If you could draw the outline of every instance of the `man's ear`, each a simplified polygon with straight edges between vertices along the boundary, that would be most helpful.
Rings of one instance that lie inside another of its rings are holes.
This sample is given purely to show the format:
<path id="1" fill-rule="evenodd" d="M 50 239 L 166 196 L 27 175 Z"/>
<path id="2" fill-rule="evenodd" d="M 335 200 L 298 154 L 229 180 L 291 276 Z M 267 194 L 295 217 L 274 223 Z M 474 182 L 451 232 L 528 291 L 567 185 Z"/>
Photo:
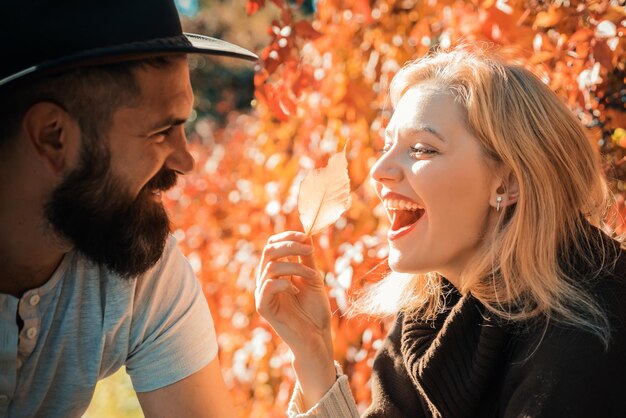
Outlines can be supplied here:
<path id="1" fill-rule="evenodd" d="M 519 183 L 516 176 L 511 169 L 507 168 L 502 173 L 497 179 L 493 187 L 490 200 L 490 205 L 497 208 L 498 196 L 501 197 L 500 207 L 503 208 L 516 203 L 519 197 Z"/>
<path id="2" fill-rule="evenodd" d="M 54 174 L 61 174 L 71 162 L 72 157 L 80 139 L 80 130 L 76 121 L 60 106 L 51 102 L 39 102 L 30 107 L 26 112 L 22 122 L 25 136 L 31 143 L 44 164 Z"/>

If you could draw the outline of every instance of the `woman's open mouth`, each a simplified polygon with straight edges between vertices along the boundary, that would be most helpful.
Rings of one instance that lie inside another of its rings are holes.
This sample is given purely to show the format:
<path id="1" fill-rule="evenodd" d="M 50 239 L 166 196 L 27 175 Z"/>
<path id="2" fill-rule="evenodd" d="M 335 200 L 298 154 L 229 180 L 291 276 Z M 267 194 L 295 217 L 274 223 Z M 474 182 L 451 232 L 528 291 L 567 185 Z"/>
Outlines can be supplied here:
<path id="1" fill-rule="evenodd" d="M 414 228 L 417 223 L 425 213 L 425 210 L 417 204 L 409 201 L 394 199 L 384 200 L 384 205 L 388 212 L 391 220 L 391 226 L 388 232 L 388 240 L 394 240 L 404 235 Z"/>

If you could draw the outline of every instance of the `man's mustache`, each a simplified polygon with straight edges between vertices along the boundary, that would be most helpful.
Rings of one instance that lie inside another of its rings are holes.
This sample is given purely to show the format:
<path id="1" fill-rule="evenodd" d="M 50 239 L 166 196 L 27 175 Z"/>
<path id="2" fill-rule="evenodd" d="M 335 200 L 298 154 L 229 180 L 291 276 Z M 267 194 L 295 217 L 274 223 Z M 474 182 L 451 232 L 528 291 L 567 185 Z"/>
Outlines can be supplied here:
<path id="1" fill-rule="evenodd" d="M 173 187 L 176 184 L 178 175 L 176 171 L 166 168 L 162 168 L 146 185 L 144 189 L 148 191 L 166 191 Z"/>

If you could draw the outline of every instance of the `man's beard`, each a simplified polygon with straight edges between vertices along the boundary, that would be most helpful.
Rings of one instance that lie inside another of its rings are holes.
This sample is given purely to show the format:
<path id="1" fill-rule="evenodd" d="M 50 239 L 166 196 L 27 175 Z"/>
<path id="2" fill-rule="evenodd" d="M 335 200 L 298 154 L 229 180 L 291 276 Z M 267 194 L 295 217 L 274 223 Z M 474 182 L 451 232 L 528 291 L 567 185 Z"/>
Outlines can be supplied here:
<path id="1" fill-rule="evenodd" d="M 154 199 L 154 192 L 167 190 L 175 185 L 177 175 L 174 171 L 164 168 L 147 183 L 135 198 L 121 179 L 114 176 L 110 170 L 110 159 L 108 150 L 96 149 L 97 145 L 92 142 L 83 148 L 80 166 L 69 174 L 55 190 L 45 207 L 45 215 L 57 234 L 72 244 L 74 248 L 91 261 L 106 268 L 124 278 L 131 279 L 145 272 L 159 260 L 163 253 L 170 229 L 168 216 L 162 204 Z"/>

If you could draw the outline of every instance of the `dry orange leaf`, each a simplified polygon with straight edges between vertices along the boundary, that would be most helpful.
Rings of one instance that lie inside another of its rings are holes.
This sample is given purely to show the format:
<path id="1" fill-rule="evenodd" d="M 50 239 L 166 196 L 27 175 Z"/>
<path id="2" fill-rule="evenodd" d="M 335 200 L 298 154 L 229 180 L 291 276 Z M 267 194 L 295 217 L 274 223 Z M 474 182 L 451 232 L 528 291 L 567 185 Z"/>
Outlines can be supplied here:
<path id="1" fill-rule="evenodd" d="M 350 179 L 348 175 L 348 166 L 344 148 L 342 152 L 337 153 L 330 158 L 326 167 L 317 169 L 307 174 L 301 183 L 298 198 L 298 208 L 300 220 L 304 228 L 304 232 L 309 236 L 316 234 L 335 222 L 350 205 Z"/>
<path id="2" fill-rule="evenodd" d="M 551 7 L 548 11 L 542 11 L 537 14 L 534 22 L 533 29 L 542 28 L 547 28 L 555 26 L 561 21 L 562 17 L 562 12 L 560 8 L 555 7 Z"/>

